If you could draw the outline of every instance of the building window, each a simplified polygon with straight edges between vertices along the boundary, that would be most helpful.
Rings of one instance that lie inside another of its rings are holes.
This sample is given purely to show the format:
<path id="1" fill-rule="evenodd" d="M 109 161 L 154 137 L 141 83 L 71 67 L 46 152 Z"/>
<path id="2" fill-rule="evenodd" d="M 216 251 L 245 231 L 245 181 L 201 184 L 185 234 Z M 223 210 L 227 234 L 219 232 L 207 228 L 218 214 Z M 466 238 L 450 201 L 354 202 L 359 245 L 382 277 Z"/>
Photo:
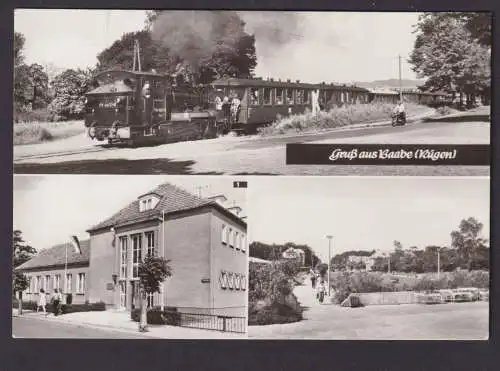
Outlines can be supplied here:
<path id="1" fill-rule="evenodd" d="M 310 91 L 306 89 L 303 92 L 304 96 L 303 94 L 303 99 L 305 104 L 309 104 L 310 102 L 310 96 L 311 98 Z"/>
<path id="2" fill-rule="evenodd" d="M 133 270 L 132 274 L 132 278 L 138 278 L 138 270 L 139 264 L 142 260 L 142 236 L 140 235 L 133 235 L 132 238 L 132 245 L 133 243 L 132 250 L 133 248 L 132 255 L 132 268 Z"/>
<path id="3" fill-rule="evenodd" d="M 127 260 L 128 242 L 128 238 L 126 237 L 119 237 L 120 249 L 120 264 L 119 262 L 120 270 L 120 278 L 124 280 L 127 276 Z"/>
<path id="4" fill-rule="evenodd" d="M 150 231 L 152 232 L 146 232 L 145 234 L 147 242 L 147 255 L 150 256 L 154 256 L 155 254 L 155 239 L 154 241 L 155 236 L 154 232 Z"/>
<path id="5" fill-rule="evenodd" d="M 41 284 L 42 284 L 41 280 L 42 282 L 42 278 L 41 276 L 37 276 L 36 278 L 35 287 L 35 293 L 38 293 L 42 287 Z"/>
<path id="6" fill-rule="evenodd" d="M 221 238 L 222 244 L 226 245 L 227 243 L 227 229 L 225 225 L 223 223 L 221 231 Z"/>
<path id="7" fill-rule="evenodd" d="M 56 274 L 53 278 L 53 289 L 60 289 L 60 280 L 61 276 L 60 274 Z"/>
<path id="8" fill-rule="evenodd" d="M 243 234 L 242 233 L 241 240 L 241 250 L 245 252 L 246 250 L 246 236 Z"/>
<path id="9" fill-rule="evenodd" d="M 238 251 L 240 248 L 240 237 L 238 232 L 235 232 L 235 247 Z"/>
<path id="10" fill-rule="evenodd" d="M 66 283 L 65 292 L 67 293 L 71 293 L 72 291 L 72 274 L 70 273 L 69 272 L 66 276 Z"/>
<path id="11" fill-rule="evenodd" d="M 28 282 L 28 286 L 27 291 L 28 294 L 32 292 L 32 286 L 33 282 L 32 281 L 31 276 L 28 276 L 27 278 Z"/>
<path id="12" fill-rule="evenodd" d="M 263 101 L 264 105 L 271 105 L 272 103 L 271 88 L 264 88 L 263 91 Z"/>
<path id="13" fill-rule="evenodd" d="M 152 293 L 148 293 L 146 294 L 147 304 L 147 308 L 152 308 L 154 305 L 154 294 Z"/>
<path id="14" fill-rule="evenodd" d="M 45 287 L 44 289 L 46 292 L 50 292 L 51 287 L 50 289 L 51 276 L 49 275 L 48 274 L 45 278 Z"/>
<path id="15" fill-rule="evenodd" d="M 77 285 L 76 290 L 77 294 L 84 294 L 85 292 L 85 273 L 78 273 L 77 278 Z"/>
<path id="16" fill-rule="evenodd" d="M 233 232 L 232 228 L 229 228 L 229 243 L 230 247 L 233 247 L 234 248 Z"/>

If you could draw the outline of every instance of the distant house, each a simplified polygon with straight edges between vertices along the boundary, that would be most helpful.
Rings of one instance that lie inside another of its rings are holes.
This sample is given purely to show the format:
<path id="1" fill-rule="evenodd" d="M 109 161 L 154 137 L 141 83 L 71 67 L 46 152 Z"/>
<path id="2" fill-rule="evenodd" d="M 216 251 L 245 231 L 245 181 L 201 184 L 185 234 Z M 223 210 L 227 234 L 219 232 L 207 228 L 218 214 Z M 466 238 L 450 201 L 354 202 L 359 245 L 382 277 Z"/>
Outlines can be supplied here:
<path id="1" fill-rule="evenodd" d="M 371 271 L 375 261 L 375 257 L 373 254 L 370 256 L 363 256 L 351 255 L 347 257 L 346 268 L 346 270 L 355 271 Z"/>
<path id="2" fill-rule="evenodd" d="M 89 240 L 80 241 L 81 254 L 76 252 L 70 242 L 64 244 L 60 244 L 47 249 L 42 250 L 30 260 L 14 269 L 23 273 L 27 276 L 29 283 L 28 289 L 23 292 L 23 300 L 31 300 L 38 301 L 41 289 L 43 289 L 49 303 L 51 295 L 56 288 L 62 290 L 65 299 L 67 294 L 72 294 L 73 299 L 73 303 L 84 303 L 88 298 L 88 286 L 90 251 L 90 245 Z M 67 269 L 65 272 L 66 253 L 67 251 Z"/>
<path id="3" fill-rule="evenodd" d="M 300 249 L 296 249 L 292 247 L 290 247 L 282 253 L 282 257 L 286 259 L 293 259 L 297 260 L 297 262 L 303 266 L 305 265 L 305 253 L 304 251 Z"/>

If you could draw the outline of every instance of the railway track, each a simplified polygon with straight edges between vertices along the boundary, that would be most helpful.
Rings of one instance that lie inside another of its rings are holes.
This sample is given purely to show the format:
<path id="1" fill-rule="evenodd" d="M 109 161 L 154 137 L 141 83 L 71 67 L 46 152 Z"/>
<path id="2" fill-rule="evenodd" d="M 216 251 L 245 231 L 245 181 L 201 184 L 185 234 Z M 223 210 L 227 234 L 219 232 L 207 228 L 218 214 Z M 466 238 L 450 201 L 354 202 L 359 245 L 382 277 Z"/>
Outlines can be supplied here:
<path id="1" fill-rule="evenodd" d="M 14 162 L 20 161 L 31 160 L 43 159 L 57 157 L 67 156 L 88 153 L 94 153 L 112 150 L 117 148 L 108 148 L 100 147 L 98 148 L 90 148 L 71 150 L 52 152 L 47 153 L 35 154 L 20 156 L 14 159 Z"/>

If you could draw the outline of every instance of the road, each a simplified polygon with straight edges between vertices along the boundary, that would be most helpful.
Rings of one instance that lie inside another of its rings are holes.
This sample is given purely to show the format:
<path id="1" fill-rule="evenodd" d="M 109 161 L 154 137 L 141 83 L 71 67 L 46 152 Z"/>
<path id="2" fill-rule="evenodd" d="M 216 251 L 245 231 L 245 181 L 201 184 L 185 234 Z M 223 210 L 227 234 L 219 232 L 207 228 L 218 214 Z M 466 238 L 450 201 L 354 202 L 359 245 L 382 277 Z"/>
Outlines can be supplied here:
<path id="1" fill-rule="evenodd" d="M 60 323 L 32 318 L 13 317 L 12 325 L 13 323 L 12 333 L 14 338 L 82 338 L 105 339 L 144 339 L 146 337 L 129 333 L 100 329 L 91 328 L 74 325 Z"/>
<path id="2" fill-rule="evenodd" d="M 81 136 L 47 144 L 18 146 L 14 147 L 14 172 L 19 173 L 83 173 L 106 174 L 200 174 L 259 175 L 436 175 L 489 176 L 489 166 L 389 166 L 285 165 L 285 143 L 333 143 L 360 144 L 364 143 L 385 144 L 490 144 L 489 108 L 483 108 L 455 116 L 423 122 L 411 123 L 404 127 L 378 126 L 353 129 L 343 129 L 319 133 L 266 137 L 255 136 L 239 137 L 226 137 L 208 140 L 193 141 L 136 148 L 111 148 L 90 144 L 90 139 Z"/>
<path id="3" fill-rule="evenodd" d="M 304 320 L 295 323 L 260 326 L 250 326 L 248 333 L 249 339 L 316 339 L 327 340 L 331 339 L 340 340 L 486 340 L 488 336 L 489 302 L 450 303 L 437 305 L 419 305 L 415 304 L 397 305 L 376 305 L 359 308 L 346 308 L 331 304 L 319 304 L 309 284 L 295 287 L 294 292 L 301 304 L 306 308 L 304 312 Z"/>

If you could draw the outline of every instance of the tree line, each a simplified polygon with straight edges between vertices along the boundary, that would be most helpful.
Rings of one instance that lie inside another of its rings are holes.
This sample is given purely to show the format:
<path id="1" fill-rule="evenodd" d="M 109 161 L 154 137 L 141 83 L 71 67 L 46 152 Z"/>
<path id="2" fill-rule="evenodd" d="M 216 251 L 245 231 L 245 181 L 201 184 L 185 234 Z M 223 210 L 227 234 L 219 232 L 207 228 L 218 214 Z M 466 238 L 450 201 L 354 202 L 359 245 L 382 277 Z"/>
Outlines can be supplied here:
<path id="1" fill-rule="evenodd" d="M 420 16 L 415 28 L 416 38 L 413 50 L 409 58 L 409 62 L 419 78 L 426 78 L 425 84 L 421 88 L 425 91 L 443 91 L 458 96 L 461 105 L 473 103 L 476 96 L 482 96 L 484 101 L 489 102 L 491 91 L 491 31 L 492 17 L 491 13 L 439 12 L 437 13 L 425 13 Z"/>
<path id="2" fill-rule="evenodd" d="M 51 121 L 81 118 L 84 112 L 85 94 L 91 87 L 90 83 L 93 74 L 110 69 L 132 69 L 135 39 L 139 41 L 140 47 L 141 66 L 143 71 L 155 70 L 160 73 L 181 75 L 185 81 L 192 85 L 209 83 L 220 77 L 251 77 L 256 64 L 255 37 L 245 32 L 245 24 L 236 12 L 211 11 L 207 12 L 193 12 L 191 17 L 173 16 L 171 12 L 151 11 L 147 13 L 144 30 L 126 33 L 97 55 L 97 63 L 94 67 L 86 69 L 66 69 L 53 74 L 49 67 L 35 63 L 30 65 L 26 64 L 24 54 L 25 36 L 15 31 L 14 40 L 14 103 L 15 113 L 37 110 L 47 110 Z M 173 32 L 177 32 L 177 37 L 173 37 Z"/>
<path id="3" fill-rule="evenodd" d="M 415 246 L 404 247 L 400 241 L 393 241 L 393 249 L 383 256 L 379 255 L 373 258 L 373 263 L 370 267 L 372 271 L 379 271 L 383 272 L 392 271 L 410 273 L 436 272 L 438 268 L 438 251 L 440 271 L 454 271 L 458 268 L 469 270 L 489 270 L 489 257 L 490 251 L 487 239 L 481 237 L 481 232 L 484 226 L 477 219 L 470 217 L 461 221 L 458 228 L 450 233 L 451 241 L 450 246 L 429 245 L 421 249 Z M 349 261 L 349 256 L 364 256 L 369 257 L 375 254 L 375 250 L 370 251 L 348 251 L 335 255 L 331 261 L 332 270 L 363 270 L 368 268 L 366 263 L 362 261 Z"/>

